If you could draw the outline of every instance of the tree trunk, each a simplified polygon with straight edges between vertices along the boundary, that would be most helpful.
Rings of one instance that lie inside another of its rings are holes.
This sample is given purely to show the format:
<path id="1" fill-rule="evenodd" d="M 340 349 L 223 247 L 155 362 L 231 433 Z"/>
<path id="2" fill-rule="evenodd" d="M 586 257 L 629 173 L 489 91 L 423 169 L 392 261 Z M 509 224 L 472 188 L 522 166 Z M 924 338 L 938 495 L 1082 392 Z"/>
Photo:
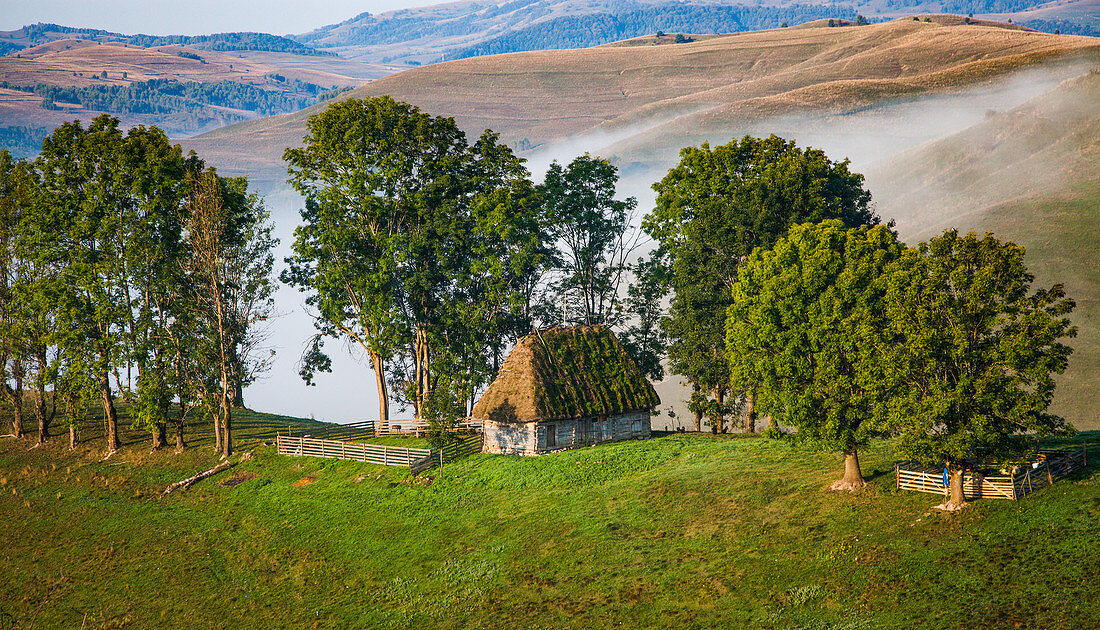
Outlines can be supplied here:
<path id="1" fill-rule="evenodd" d="M 243 388 L 239 375 L 234 383 L 231 400 L 232 407 L 236 409 L 244 409 L 245 407 L 243 400 Z"/>
<path id="2" fill-rule="evenodd" d="M 76 425 L 70 422 L 69 428 L 70 450 L 75 450 L 78 443 L 77 436 Z"/>
<path id="3" fill-rule="evenodd" d="M 215 452 L 220 452 L 222 449 L 221 424 L 221 419 L 216 411 L 213 414 L 213 428 L 215 440 Z"/>
<path id="4" fill-rule="evenodd" d="M 222 440 L 222 458 L 227 459 L 232 455 L 232 436 L 231 426 L 232 422 L 231 389 L 229 366 L 227 358 L 223 355 L 222 361 L 221 392 L 220 398 L 223 433 Z"/>
<path id="5" fill-rule="evenodd" d="M 370 359 L 372 363 L 372 367 L 375 374 L 378 393 L 379 405 L 379 426 L 388 426 L 389 418 L 388 394 L 384 370 L 384 362 L 380 354 L 373 352 L 369 352 Z"/>
<path id="6" fill-rule="evenodd" d="M 746 409 L 745 420 L 745 424 L 744 428 L 745 432 L 751 434 L 756 432 L 756 428 L 757 414 L 755 410 L 756 398 L 755 392 L 750 392 L 747 396 L 745 408 Z"/>
<path id="7" fill-rule="evenodd" d="M 45 413 L 44 404 L 43 409 L 39 413 L 37 401 L 36 404 L 36 414 L 38 422 L 38 444 L 43 444 L 50 438 L 49 427 L 49 415 Z"/>
<path id="8" fill-rule="evenodd" d="M 12 431 L 16 438 L 23 438 L 23 426 L 24 412 L 22 402 L 22 387 L 18 380 L 16 387 L 13 391 L 12 398 L 13 415 L 12 422 Z"/>
<path id="9" fill-rule="evenodd" d="M 846 491 L 853 492 L 858 491 L 865 487 L 866 483 L 862 476 L 860 468 L 857 449 L 853 448 L 844 451 L 845 459 L 845 470 L 844 477 L 831 485 L 831 490 L 838 491 Z"/>
<path id="10" fill-rule="evenodd" d="M 49 437 L 49 426 L 52 420 L 53 414 L 56 410 L 56 398 L 57 394 L 55 386 L 53 412 L 47 412 L 45 385 L 45 375 L 47 368 L 47 359 L 45 349 L 39 348 L 36 352 L 37 373 L 34 380 L 33 401 L 34 411 L 39 429 L 39 444 Z"/>
<path id="11" fill-rule="evenodd" d="M 938 509 L 949 511 L 955 511 L 960 510 L 968 505 L 965 499 L 963 484 L 965 471 L 963 467 L 948 463 L 947 467 L 949 472 L 949 489 L 948 500 L 939 505 L 935 506 Z"/>
<path id="12" fill-rule="evenodd" d="M 187 405 L 181 398 L 176 419 L 173 423 L 175 428 L 176 444 L 174 452 L 177 454 L 184 452 L 186 445 L 184 439 L 184 423 L 187 410 Z"/>
<path id="13" fill-rule="evenodd" d="M 109 375 L 104 374 L 99 378 L 100 384 L 102 402 L 108 425 L 107 448 L 107 455 L 109 456 L 115 453 L 120 449 L 121 445 L 118 434 L 118 419 L 110 384 Z"/>
<path id="14" fill-rule="evenodd" d="M 416 333 L 413 350 L 416 382 L 414 400 L 414 412 L 417 419 L 424 418 L 426 411 L 425 406 L 430 397 L 430 389 L 429 352 L 427 331 L 418 325 Z"/>
<path id="15" fill-rule="evenodd" d="M 724 405 L 725 388 L 720 386 L 715 388 L 714 394 L 717 405 L 716 404 L 715 431 L 717 433 L 725 433 L 725 417 L 723 405 Z"/>
<path id="16" fill-rule="evenodd" d="M 697 410 L 694 412 L 695 428 L 695 432 L 702 432 L 702 426 L 703 414 L 702 410 Z"/>
<path id="17" fill-rule="evenodd" d="M 230 403 L 230 398 L 227 396 L 223 398 L 223 405 L 222 409 L 224 434 L 222 444 L 222 457 L 228 459 L 233 453 L 231 425 L 232 425 L 232 411 Z"/>
<path id="18" fill-rule="evenodd" d="M 11 388 L 6 383 L 0 383 L 7 398 L 12 407 L 13 412 L 12 421 L 12 434 L 17 438 L 23 438 L 23 418 L 24 418 L 22 385 L 23 381 L 21 369 L 14 378 L 15 387 Z"/>
<path id="19" fill-rule="evenodd" d="M 152 432 L 152 442 L 153 440 L 152 450 L 159 450 L 167 446 L 166 424 L 163 422 L 158 422 Z"/>

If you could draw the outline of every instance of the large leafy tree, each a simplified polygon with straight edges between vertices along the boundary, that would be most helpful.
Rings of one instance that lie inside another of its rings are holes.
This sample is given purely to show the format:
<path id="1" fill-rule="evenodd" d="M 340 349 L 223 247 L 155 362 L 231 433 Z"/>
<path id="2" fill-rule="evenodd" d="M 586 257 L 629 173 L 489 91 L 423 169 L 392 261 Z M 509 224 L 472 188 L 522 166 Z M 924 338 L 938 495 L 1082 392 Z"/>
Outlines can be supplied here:
<path id="1" fill-rule="evenodd" d="M 303 148 L 285 151 L 291 184 L 306 198 L 302 225 L 295 231 L 294 253 L 282 280 L 307 292 L 318 334 L 304 356 L 302 372 L 307 379 L 330 366 L 322 345 L 326 337 L 346 340 L 360 347 L 370 359 L 377 383 L 381 421 L 388 420 L 390 392 L 386 374 L 397 377 L 398 395 L 412 404 L 417 415 L 423 418 L 433 388 L 445 378 L 454 381 L 446 388 L 465 397 L 476 384 L 482 350 L 505 337 L 478 325 L 523 327 L 524 296 L 543 255 L 537 209 L 530 201 L 533 191 L 521 161 L 488 130 L 471 148 L 452 119 L 432 116 L 387 97 L 343 101 L 310 118 Z"/>
<path id="2" fill-rule="evenodd" d="M 764 140 L 747 136 L 713 149 L 708 144 L 682 149 L 680 163 L 653 187 L 658 194 L 655 210 L 644 219 L 643 227 L 659 243 L 658 254 L 671 271 L 671 287 L 674 293 L 665 326 L 669 339 L 669 362 L 672 372 L 688 377 L 701 399 L 709 392 L 718 408 L 724 410 L 730 382 L 725 346 L 726 314 L 740 263 L 757 247 L 771 247 L 793 224 L 838 219 L 847 227 L 876 224 L 879 220 L 872 210 L 870 193 L 863 188 L 863 176 L 848 170 L 848 161 L 833 162 L 820 150 L 803 148 L 774 135 Z M 754 394 L 749 390 L 748 431 L 755 430 Z M 700 410 L 707 406 L 700 399 L 695 406 Z"/>
<path id="3" fill-rule="evenodd" d="M 30 162 L 14 162 L 3 152 L 0 156 L 0 277 L 0 299 L 1 325 L 0 365 L 4 370 L 4 382 L 0 384 L 10 402 L 17 405 L 13 421 L 13 433 L 18 437 L 22 435 L 24 386 L 29 384 L 40 444 L 50 437 L 50 427 L 56 412 L 58 398 L 46 396 L 49 385 L 57 392 L 61 367 L 54 342 L 56 329 L 55 303 L 62 288 L 58 281 L 59 265 L 40 255 L 51 234 L 42 224 L 41 188 L 38 174 Z"/>
<path id="4" fill-rule="evenodd" d="M 33 196 L 34 184 L 33 173 L 24 162 L 14 160 L 6 150 L 0 153 L 0 389 L 6 402 L 12 406 L 12 435 L 20 439 L 23 435 L 23 388 L 29 356 L 28 332 L 23 321 L 20 294 L 27 292 L 25 271 L 27 262 L 25 252 L 20 246 L 21 236 L 30 226 L 30 216 L 33 211 Z"/>
<path id="5" fill-rule="evenodd" d="M 1055 389 L 1054 375 L 1064 372 L 1072 349 L 1062 341 L 1077 334 L 1067 317 L 1075 303 L 1066 297 L 1062 285 L 1032 291 L 1033 276 L 1025 269 L 1023 248 L 987 234 L 981 238 L 972 233 L 961 236 L 953 229 L 909 252 L 892 266 L 886 299 L 891 334 L 897 336 L 884 361 L 882 384 L 890 390 L 889 407 L 895 429 L 901 435 L 896 448 L 907 456 L 929 464 L 946 465 L 950 475 L 948 509 L 964 506 L 963 472 L 976 458 L 1002 458 L 1019 452 L 1030 438 L 1073 431 L 1062 418 L 1047 412 Z"/>
<path id="6" fill-rule="evenodd" d="M 70 379 L 71 383 L 96 384 L 108 425 L 108 454 L 119 448 L 115 394 L 132 397 L 137 374 L 137 420 L 154 432 L 156 446 L 164 444 L 164 420 L 171 397 L 164 380 L 172 356 L 166 349 L 166 329 L 172 317 L 167 304 L 182 252 L 179 214 L 186 174 L 198 164 L 197 158 L 184 156 L 180 147 L 171 145 L 161 129 L 137 127 L 124 135 L 117 120 L 105 115 L 94 120 L 86 130 L 79 122 L 64 124 L 45 140 L 36 166 L 42 181 L 40 210 L 36 219 L 46 237 L 38 244 L 36 257 L 41 265 L 58 268 L 57 296 L 54 305 L 60 363 L 90 373 L 91 379 Z"/>
<path id="7" fill-rule="evenodd" d="M 886 226 L 846 228 L 837 220 L 795 226 L 770 249 L 757 249 L 739 268 L 728 314 L 726 347 L 733 389 L 757 392 L 757 409 L 798 429 L 796 438 L 845 454 L 845 475 L 833 485 L 833 490 L 859 490 L 864 486 L 857 451 L 872 437 L 888 432 L 885 402 L 889 392 L 882 387 L 879 372 L 885 346 L 889 344 L 884 303 L 886 284 L 882 281 L 886 267 L 901 256 L 904 248 Z"/>

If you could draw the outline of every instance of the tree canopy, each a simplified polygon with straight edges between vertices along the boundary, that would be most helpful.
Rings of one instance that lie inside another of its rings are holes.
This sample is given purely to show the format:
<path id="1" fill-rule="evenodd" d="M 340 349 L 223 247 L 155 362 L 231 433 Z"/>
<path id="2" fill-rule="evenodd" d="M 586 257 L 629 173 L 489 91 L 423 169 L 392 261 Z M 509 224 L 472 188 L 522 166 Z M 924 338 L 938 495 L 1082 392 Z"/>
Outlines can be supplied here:
<path id="1" fill-rule="evenodd" d="M 1072 349 L 1062 341 L 1077 335 L 1067 316 L 1075 306 L 1061 285 L 1032 290 L 1033 277 L 1024 264 L 1025 249 L 1011 242 L 1002 242 L 990 234 L 980 237 L 951 230 L 909 251 L 893 265 L 888 276 L 886 302 L 890 333 L 896 337 L 886 355 L 882 385 L 892 392 L 887 404 L 895 431 L 899 433 L 898 451 L 927 464 L 946 465 L 951 473 L 949 508 L 963 505 L 962 473 L 971 459 L 1005 457 L 1019 452 L 1029 438 L 1072 431 L 1063 418 L 1047 413 L 1055 388 L 1054 375 L 1065 372 Z"/>
<path id="2" fill-rule="evenodd" d="M 721 409 L 730 383 L 725 347 L 727 311 L 740 264 L 756 247 L 771 247 L 793 224 L 838 219 L 846 227 L 877 224 L 879 220 L 872 210 L 870 193 L 863 188 L 863 176 L 848 170 L 848 161 L 832 162 L 821 150 L 800 148 L 793 143 L 773 135 L 765 140 L 748 136 L 713 149 L 708 144 L 682 149 L 680 163 L 653 187 L 658 194 L 655 210 L 646 217 L 642 225 L 659 244 L 657 255 L 671 270 L 670 285 L 674 293 L 665 326 L 670 341 L 668 355 L 671 372 L 686 376 L 702 395 L 709 391 Z M 749 410 L 749 430 L 753 430 L 755 412 Z M 703 405 L 696 405 L 696 414 L 701 414 Z"/>
<path id="3" fill-rule="evenodd" d="M 324 337 L 351 339 L 371 358 L 378 389 L 381 420 L 389 419 L 387 374 L 398 386 L 395 393 L 412 404 L 418 417 L 425 417 L 433 389 L 442 385 L 467 397 L 492 374 L 483 357 L 498 357 L 507 338 L 526 331 L 531 282 L 546 255 L 531 184 L 522 162 L 488 130 L 472 147 L 452 119 L 431 116 L 388 97 L 344 100 L 309 118 L 305 147 L 285 151 L 292 184 L 307 200 L 284 281 L 308 292 L 318 333 L 302 365 L 305 378 L 329 364 L 322 347 Z"/>
<path id="4" fill-rule="evenodd" d="M 728 313 L 726 348 L 733 389 L 757 392 L 757 410 L 797 428 L 798 439 L 846 453 L 846 475 L 833 488 L 855 490 L 863 487 L 856 451 L 872 437 L 886 434 L 889 430 L 885 410 L 887 391 L 881 387 L 879 369 L 887 343 L 884 273 L 888 265 L 901 256 L 904 248 L 886 226 L 845 228 L 838 220 L 795 226 L 770 249 L 758 249 L 740 266 Z"/>
<path id="5" fill-rule="evenodd" d="M 13 163 L 7 155 L 0 156 L 0 195 L 3 286 L 4 382 L 31 386 L 41 441 L 49 437 L 49 425 L 60 402 L 69 412 L 71 441 L 86 406 L 98 398 L 106 419 L 109 455 L 119 447 L 115 396 L 129 401 L 136 424 L 153 432 L 155 448 L 164 445 L 169 405 L 179 399 L 182 415 L 195 384 L 210 373 L 200 349 L 208 331 L 211 313 L 191 308 L 197 294 L 187 269 L 196 251 L 186 242 L 191 218 L 186 200 L 203 163 L 194 154 L 186 155 L 158 128 L 135 127 L 124 133 L 118 120 L 104 114 L 85 127 L 80 122 L 65 123 L 44 140 L 41 153 L 35 161 Z M 219 203 L 233 209 L 218 226 L 223 245 L 219 262 L 223 280 L 209 287 L 228 306 L 220 315 L 234 331 L 225 341 L 223 357 L 230 363 L 222 389 L 238 389 L 255 367 L 256 324 L 270 314 L 272 240 L 259 199 L 248 194 L 245 179 L 223 180 L 210 171 Z M 49 411 L 46 407 L 47 388 L 53 389 Z"/>

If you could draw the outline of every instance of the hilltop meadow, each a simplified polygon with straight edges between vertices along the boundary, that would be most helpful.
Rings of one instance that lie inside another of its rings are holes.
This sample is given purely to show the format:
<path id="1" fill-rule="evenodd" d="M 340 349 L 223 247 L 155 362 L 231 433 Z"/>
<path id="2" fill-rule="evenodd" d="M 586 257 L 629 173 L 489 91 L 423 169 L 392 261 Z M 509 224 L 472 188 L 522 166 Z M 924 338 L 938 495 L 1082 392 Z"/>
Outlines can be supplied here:
<path id="1" fill-rule="evenodd" d="M 233 469 L 161 499 L 164 488 L 216 462 L 206 423 L 189 424 L 184 455 L 149 451 L 148 433 L 124 431 L 122 451 L 105 462 L 95 422 L 84 428 L 76 451 L 59 438 L 35 449 L 30 440 L 0 440 L 0 525 L 9 533 L 2 553 L 6 578 L 0 585 L 0 615 L 9 627 L 139 628 L 144 627 L 503 627 L 579 628 L 608 627 L 937 628 L 1079 628 L 1100 625 L 1100 584 L 1091 576 L 1100 517 L 1095 446 L 1089 452 L 1090 467 L 1017 502 L 979 499 L 959 514 L 931 510 L 937 496 L 895 490 L 893 443 L 877 441 L 862 455 L 870 486 L 857 495 L 824 490 L 839 473 L 840 459 L 765 438 L 675 434 L 530 458 L 476 455 L 410 478 L 408 470 L 347 461 L 277 456 L 271 444 L 277 432 L 314 433 L 324 425 L 306 420 L 240 411 L 237 444 L 255 457 Z M 1091 432 L 1070 440 L 1075 445 L 1100 438 Z"/>

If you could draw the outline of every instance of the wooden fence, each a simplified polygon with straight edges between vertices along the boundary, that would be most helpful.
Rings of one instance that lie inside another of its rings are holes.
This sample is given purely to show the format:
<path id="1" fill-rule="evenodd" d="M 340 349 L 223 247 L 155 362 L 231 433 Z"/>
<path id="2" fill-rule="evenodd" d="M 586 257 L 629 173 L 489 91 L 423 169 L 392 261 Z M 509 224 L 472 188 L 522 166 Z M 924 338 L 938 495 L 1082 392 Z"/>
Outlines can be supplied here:
<path id="1" fill-rule="evenodd" d="M 1086 448 L 1082 446 L 1079 450 L 1040 450 L 1030 462 L 1016 467 L 1012 474 L 986 475 L 975 472 L 964 473 L 963 482 L 964 495 L 967 499 L 980 498 L 990 498 L 1016 500 L 1047 486 L 1087 464 Z M 901 490 L 911 490 L 941 495 L 945 494 L 942 469 L 921 467 L 914 462 L 901 462 L 895 465 L 897 488 Z"/>
<path id="2" fill-rule="evenodd" d="M 420 436 L 427 433 L 430 428 L 429 423 L 422 419 L 407 419 L 403 420 L 393 420 L 386 422 L 378 422 L 376 431 L 378 435 L 415 435 Z M 455 425 L 455 430 L 464 431 L 475 431 L 479 432 L 483 430 L 483 422 L 472 418 L 467 418 Z"/>
<path id="3" fill-rule="evenodd" d="M 442 449 L 412 448 L 387 446 L 340 440 L 331 440 L 305 437 L 277 436 L 277 451 L 280 455 L 321 457 L 353 460 L 388 466 L 407 466 L 414 475 L 430 468 L 437 463 L 442 464 L 481 450 L 482 434 L 473 434 Z"/>
<path id="4" fill-rule="evenodd" d="M 430 427 L 428 421 L 421 419 L 396 419 L 383 422 L 371 420 L 356 423 L 340 424 L 333 424 L 323 427 L 313 427 L 305 430 L 305 437 L 333 440 L 366 440 L 373 437 L 380 436 L 415 435 L 420 436 L 426 434 Z M 479 432 L 483 430 L 483 422 L 472 418 L 467 418 L 456 424 L 454 429 L 460 431 L 475 431 Z"/>

